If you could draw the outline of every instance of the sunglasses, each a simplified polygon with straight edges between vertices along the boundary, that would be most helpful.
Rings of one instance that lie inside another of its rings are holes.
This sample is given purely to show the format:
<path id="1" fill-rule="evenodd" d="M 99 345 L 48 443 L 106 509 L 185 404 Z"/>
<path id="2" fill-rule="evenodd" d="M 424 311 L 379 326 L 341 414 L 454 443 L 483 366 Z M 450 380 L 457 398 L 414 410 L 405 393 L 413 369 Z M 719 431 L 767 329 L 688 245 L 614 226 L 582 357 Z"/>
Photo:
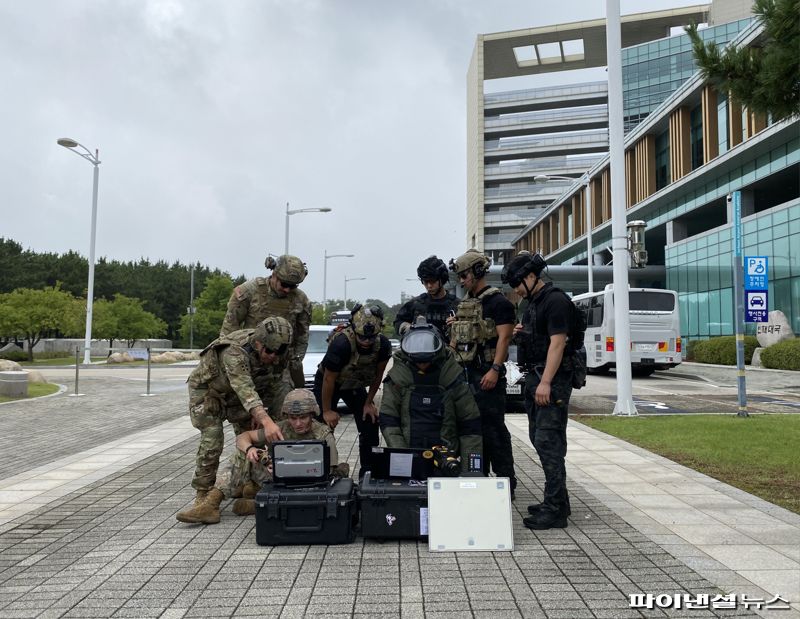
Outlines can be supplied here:
<path id="1" fill-rule="evenodd" d="M 276 350 L 271 349 L 264 345 L 263 350 L 268 354 L 274 354 L 281 355 L 285 353 L 288 347 L 288 345 L 287 344 L 283 344 Z"/>
<path id="2" fill-rule="evenodd" d="M 470 273 L 470 271 L 465 271 L 458 273 L 458 278 L 461 280 L 467 279 L 469 277 Z"/>
<path id="3" fill-rule="evenodd" d="M 297 288 L 299 284 L 293 283 L 289 283 L 279 279 L 279 283 L 282 288 L 292 290 Z"/>
<path id="4" fill-rule="evenodd" d="M 356 334 L 356 336 L 358 340 L 365 342 L 371 342 L 375 340 L 378 336 L 376 335 L 378 334 L 369 336 Z"/>

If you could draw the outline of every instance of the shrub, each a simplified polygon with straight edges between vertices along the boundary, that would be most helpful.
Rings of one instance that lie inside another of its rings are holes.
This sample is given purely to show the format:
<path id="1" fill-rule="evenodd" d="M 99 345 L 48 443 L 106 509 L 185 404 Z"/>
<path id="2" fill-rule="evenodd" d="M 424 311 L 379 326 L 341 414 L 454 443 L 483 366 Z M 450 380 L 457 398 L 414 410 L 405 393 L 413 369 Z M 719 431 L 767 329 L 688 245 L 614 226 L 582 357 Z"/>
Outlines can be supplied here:
<path id="1" fill-rule="evenodd" d="M 1 353 L 0 354 L 0 358 L 16 362 L 22 362 L 28 360 L 28 355 L 25 351 L 11 350 Z"/>
<path id="2" fill-rule="evenodd" d="M 762 352 L 761 357 L 762 365 L 768 368 L 800 371 L 800 338 L 793 338 L 795 339 L 784 340 L 766 348 Z"/>
<path id="3" fill-rule="evenodd" d="M 684 339 L 683 360 L 688 361 L 695 361 L 696 359 L 695 346 L 704 340 L 688 340 Z"/>
<path id="4" fill-rule="evenodd" d="M 736 365 L 736 340 L 735 336 L 714 337 L 707 340 L 697 342 L 693 347 L 694 360 L 700 363 L 704 363 L 726 365 Z M 758 345 L 756 336 L 745 336 L 744 341 L 745 363 L 750 364 L 754 350 Z"/>

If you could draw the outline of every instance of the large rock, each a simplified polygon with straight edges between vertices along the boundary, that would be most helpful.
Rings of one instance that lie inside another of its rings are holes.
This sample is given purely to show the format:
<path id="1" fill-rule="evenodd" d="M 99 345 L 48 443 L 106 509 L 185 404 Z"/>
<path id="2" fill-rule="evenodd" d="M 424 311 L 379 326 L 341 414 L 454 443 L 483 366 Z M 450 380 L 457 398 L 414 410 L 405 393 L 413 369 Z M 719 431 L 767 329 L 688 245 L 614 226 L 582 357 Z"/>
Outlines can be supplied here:
<path id="1" fill-rule="evenodd" d="M 22 367 L 16 362 L 4 359 L 0 359 L 0 371 L 22 371 Z"/>
<path id="2" fill-rule="evenodd" d="M 133 357 L 129 353 L 125 352 L 117 352 L 112 354 L 107 358 L 106 363 L 111 364 L 124 363 L 134 361 Z"/>
<path id="3" fill-rule="evenodd" d="M 786 339 L 792 339 L 795 337 L 790 323 L 783 312 L 779 310 L 775 310 L 768 313 L 768 322 L 757 324 L 756 336 L 761 347 L 767 347 Z"/>
<path id="4" fill-rule="evenodd" d="M 27 370 L 27 377 L 28 383 L 46 383 L 48 382 L 40 372 L 35 370 Z"/>

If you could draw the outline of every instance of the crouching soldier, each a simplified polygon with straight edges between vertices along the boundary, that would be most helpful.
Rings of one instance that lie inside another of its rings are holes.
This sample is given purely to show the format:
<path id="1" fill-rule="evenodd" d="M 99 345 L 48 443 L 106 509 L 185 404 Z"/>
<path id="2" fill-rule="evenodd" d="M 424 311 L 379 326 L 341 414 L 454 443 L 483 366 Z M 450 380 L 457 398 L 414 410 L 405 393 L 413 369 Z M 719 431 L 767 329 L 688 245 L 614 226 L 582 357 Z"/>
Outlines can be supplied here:
<path id="1" fill-rule="evenodd" d="M 456 361 L 451 350 L 445 346 L 437 330 L 422 317 L 418 317 L 415 323 L 406 332 L 401 343 L 401 350 L 394 354 L 394 361 L 385 381 L 379 419 L 382 433 L 388 447 L 429 449 L 436 445 L 444 445 L 460 456 L 462 472 L 481 471 L 482 453 L 481 415 L 464 377 L 463 369 Z"/>
<path id="2" fill-rule="evenodd" d="M 236 438 L 237 451 L 231 457 L 226 468 L 218 477 L 213 492 L 220 500 L 233 497 L 243 484 L 242 497 L 233 503 L 233 512 L 238 515 L 255 514 L 254 498 L 264 481 L 272 481 L 272 468 L 267 447 L 271 441 L 263 428 L 242 432 Z M 339 464 L 336 443 L 333 433 L 328 426 L 317 421 L 315 417 L 320 414 L 313 392 L 305 389 L 295 389 L 285 397 L 281 413 L 285 418 L 277 423 L 284 440 L 324 440 L 329 447 L 331 472 L 331 477 L 349 477 L 349 465 L 345 463 Z M 242 479 L 241 474 L 249 468 L 249 479 Z M 243 466 L 245 459 L 250 466 Z"/>
<path id="3" fill-rule="evenodd" d="M 219 338 L 204 349 L 200 357 L 200 363 L 188 377 L 190 418 L 194 427 L 201 431 L 201 437 L 196 459 L 196 468 L 192 484 L 196 491 L 194 506 L 175 515 L 178 521 L 190 523 L 215 524 L 219 522 L 220 495 L 212 491 L 215 482 L 224 441 L 223 422 L 227 420 L 238 434 L 250 428 L 251 422 L 262 427 L 268 440 L 281 440 L 283 435 L 275 420 L 271 418 L 256 390 L 253 378 L 268 370 L 268 366 L 279 364 L 292 338 L 291 326 L 284 318 L 273 317 L 265 320 L 254 329 L 243 329 Z"/>

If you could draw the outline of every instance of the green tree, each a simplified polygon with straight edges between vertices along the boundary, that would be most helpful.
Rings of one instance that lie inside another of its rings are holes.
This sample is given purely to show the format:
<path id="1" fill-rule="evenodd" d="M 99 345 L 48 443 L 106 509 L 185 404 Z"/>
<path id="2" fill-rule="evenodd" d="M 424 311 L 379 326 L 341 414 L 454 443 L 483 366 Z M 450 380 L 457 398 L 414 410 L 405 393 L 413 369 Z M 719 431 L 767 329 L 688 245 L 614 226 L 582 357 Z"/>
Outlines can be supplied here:
<path id="1" fill-rule="evenodd" d="M 118 293 L 111 302 L 104 299 L 98 300 L 93 306 L 93 335 L 100 339 L 108 339 L 111 348 L 115 339 L 122 339 L 127 341 L 128 347 L 132 346 L 135 341 L 162 336 L 168 330 L 165 322 L 143 308 L 143 303 L 139 299 L 131 298 Z"/>
<path id="2" fill-rule="evenodd" d="M 229 300 L 234 288 L 234 283 L 230 278 L 222 275 L 212 275 L 205 280 L 203 289 L 195 303 L 195 311 L 193 323 L 194 345 L 204 347 L 218 337 L 224 318 Z M 190 317 L 188 313 L 184 313 L 180 320 L 180 333 L 181 341 L 188 344 L 190 331 Z"/>
<path id="3" fill-rule="evenodd" d="M 6 337 L 21 337 L 27 343 L 29 360 L 33 362 L 33 348 L 45 334 L 77 335 L 81 331 L 81 304 L 69 293 L 61 290 L 59 286 L 38 290 L 21 288 L 0 296 L 0 334 Z"/>
<path id="4" fill-rule="evenodd" d="M 735 99 L 754 111 L 770 114 L 775 121 L 800 114 L 800 0 L 755 0 L 752 11 L 763 24 L 764 28 L 762 36 L 750 46 L 722 51 L 716 43 L 703 41 L 695 25 L 685 28 L 692 41 L 695 59 L 704 77 L 713 83 L 722 91 L 729 91 Z"/>

